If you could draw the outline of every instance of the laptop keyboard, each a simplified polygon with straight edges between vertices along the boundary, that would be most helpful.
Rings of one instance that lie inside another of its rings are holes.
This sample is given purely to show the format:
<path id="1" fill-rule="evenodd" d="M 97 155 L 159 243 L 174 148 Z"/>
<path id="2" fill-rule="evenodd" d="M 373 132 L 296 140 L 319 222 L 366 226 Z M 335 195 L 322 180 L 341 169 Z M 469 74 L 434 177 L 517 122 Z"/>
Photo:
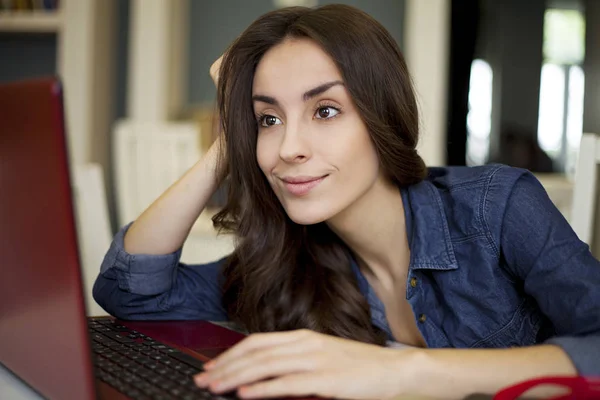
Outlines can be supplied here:
<path id="1" fill-rule="evenodd" d="M 199 388 L 194 384 L 192 376 L 202 371 L 202 362 L 195 358 L 172 347 L 166 345 L 136 331 L 130 329 L 109 319 L 97 319 L 89 318 L 88 324 L 91 337 L 94 363 L 96 377 L 131 398 L 137 400 L 158 400 L 183 399 L 188 400 L 217 399 L 228 400 L 238 398 L 232 395 L 228 396 L 215 395 L 204 389 Z"/>

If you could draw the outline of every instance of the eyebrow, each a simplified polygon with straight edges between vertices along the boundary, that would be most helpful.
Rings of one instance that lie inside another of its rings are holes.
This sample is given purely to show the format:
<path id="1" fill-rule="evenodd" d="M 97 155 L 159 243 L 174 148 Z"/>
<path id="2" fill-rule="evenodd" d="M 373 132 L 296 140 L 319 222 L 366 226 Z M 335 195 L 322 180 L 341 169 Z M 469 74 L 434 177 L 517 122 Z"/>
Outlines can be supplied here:
<path id="1" fill-rule="evenodd" d="M 325 92 L 331 88 L 335 86 L 340 85 L 344 86 L 344 82 L 337 80 L 335 81 L 327 82 L 305 92 L 302 96 L 303 101 L 307 101 Z M 254 95 L 252 98 L 253 101 L 258 101 L 277 106 L 279 106 L 278 101 L 274 97 L 262 95 Z"/>

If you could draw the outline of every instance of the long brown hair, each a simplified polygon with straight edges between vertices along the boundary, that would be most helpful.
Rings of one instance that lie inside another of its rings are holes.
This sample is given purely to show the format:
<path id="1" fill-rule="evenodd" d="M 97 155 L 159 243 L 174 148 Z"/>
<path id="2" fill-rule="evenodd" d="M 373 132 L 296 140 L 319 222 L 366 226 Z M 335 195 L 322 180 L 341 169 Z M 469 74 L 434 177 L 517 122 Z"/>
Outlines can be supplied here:
<path id="1" fill-rule="evenodd" d="M 347 89 L 368 129 L 383 170 L 392 182 L 399 186 L 410 185 L 422 180 L 426 172 L 425 165 L 415 150 L 418 138 L 418 112 L 411 81 L 404 59 L 394 40 L 380 24 L 367 14 L 353 7 L 342 5 L 329 5 L 316 8 L 292 7 L 271 12 L 260 17 L 230 46 L 222 63 L 219 80 L 218 101 L 222 127 L 226 141 L 225 160 L 229 175 L 228 203 L 213 219 L 216 228 L 234 233 L 238 239 L 236 248 L 224 266 L 224 286 L 223 301 L 231 319 L 241 323 L 249 332 L 290 330 L 304 328 L 365 342 L 383 344 L 386 337 L 372 325 L 368 303 L 360 292 L 350 264 L 351 250 L 323 223 L 307 226 L 297 224 L 290 220 L 259 167 L 256 158 L 257 126 L 252 103 L 252 84 L 256 67 L 265 52 L 287 38 L 306 38 L 314 41 L 333 59 L 341 73 Z"/>

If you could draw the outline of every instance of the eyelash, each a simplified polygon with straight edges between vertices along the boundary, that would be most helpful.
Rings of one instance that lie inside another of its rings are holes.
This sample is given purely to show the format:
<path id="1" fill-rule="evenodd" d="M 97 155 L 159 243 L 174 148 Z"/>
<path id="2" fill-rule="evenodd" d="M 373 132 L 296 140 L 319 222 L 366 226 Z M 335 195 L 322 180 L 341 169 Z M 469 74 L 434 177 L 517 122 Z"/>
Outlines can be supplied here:
<path id="1" fill-rule="evenodd" d="M 318 118 L 324 121 L 329 121 L 334 119 L 338 117 L 342 112 L 342 108 L 332 103 L 326 102 L 321 102 L 316 105 L 313 111 L 313 117 L 319 109 L 324 108 L 332 108 L 338 112 L 337 114 L 329 118 Z M 266 128 L 262 124 L 265 117 L 272 115 L 264 113 L 260 113 L 256 115 L 256 120 L 259 127 Z"/>
<path id="2" fill-rule="evenodd" d="M 313 112 L 313 115 L 316 114 L 319 109 L 324 108 L 331 108 L 337 111 L 338 113 L 334 116 L 327 118 L 323 119 L 324 121 L 328 121 L 332 120 L 336 118 L 340 115 L 342 111 L 341 107 L 338 106 L 332 103 L 325 101 L 317 104 Z"/>

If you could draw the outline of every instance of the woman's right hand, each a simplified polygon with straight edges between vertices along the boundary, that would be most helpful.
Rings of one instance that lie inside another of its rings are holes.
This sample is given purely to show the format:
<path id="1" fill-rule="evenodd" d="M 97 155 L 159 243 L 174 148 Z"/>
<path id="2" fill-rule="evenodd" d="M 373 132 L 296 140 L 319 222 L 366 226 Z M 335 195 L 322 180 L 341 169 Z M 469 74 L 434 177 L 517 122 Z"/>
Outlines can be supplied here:
<path id="1" fill-rule="evenodd" d="M 219 74 L 221 65 L 223 58 L 224 55 L 221 55 L 211 66 L 209 72 L 212 79 L 216 87 L 217 85 L 218 87 Z"/>
<path id="2" fill-rule="evenodd" d="M 124 241 L 125 251 L 131 254 L 169 254 L 181 248 L 186 240 L 193 225 L 222 181 L 226 170 L 223 165 L 218 165 L 224 162 L 224 136 L 220 133 L 218 137 L 205 155 L 176 182 L 171 186 L 140 215 L 127 231 Z M 210 69 L 211 76 L 217 85 L 221 65 L 222 56 L 213 63 Z"/>

